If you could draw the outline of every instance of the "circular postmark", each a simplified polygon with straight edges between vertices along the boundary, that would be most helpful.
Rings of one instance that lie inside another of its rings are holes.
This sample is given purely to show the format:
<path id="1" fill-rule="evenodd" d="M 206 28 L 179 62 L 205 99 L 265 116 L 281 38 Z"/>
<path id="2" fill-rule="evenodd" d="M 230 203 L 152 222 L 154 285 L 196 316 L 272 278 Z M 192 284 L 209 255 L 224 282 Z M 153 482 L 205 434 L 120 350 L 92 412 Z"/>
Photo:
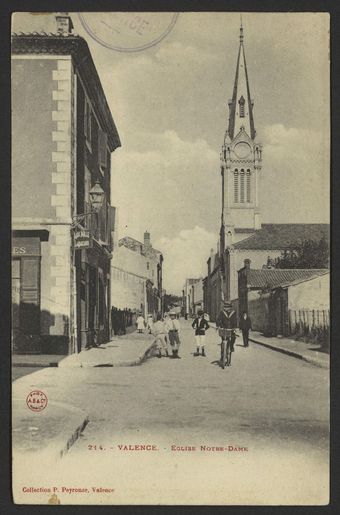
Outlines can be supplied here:
<path id="1" fill-rule="evenodd" d="M 46 394 L 40 390 L 32 390 L 28 395 L 26 399 L 26 403 L 29 409 L 35 412 L 39 412 L 46 408 L 48 401 Z"/>
<path id="2" fill-rule="evenodd" d="M 144 50 L 157 44 L 168 35 L 176 23 L 179 13 L 166 12 L 90 12 L 88 13 L 79 13 L 79 17 L 83 26 L 90 36 L 103 46 L 107 48 L 122 52 L 136 52 Z"/>

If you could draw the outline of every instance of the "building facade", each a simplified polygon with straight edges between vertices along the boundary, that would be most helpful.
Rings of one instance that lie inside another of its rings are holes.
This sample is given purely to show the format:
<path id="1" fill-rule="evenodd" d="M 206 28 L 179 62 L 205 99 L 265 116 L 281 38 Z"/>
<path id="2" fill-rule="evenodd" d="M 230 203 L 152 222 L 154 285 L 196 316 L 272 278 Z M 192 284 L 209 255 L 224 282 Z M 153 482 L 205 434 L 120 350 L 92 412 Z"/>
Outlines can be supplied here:
<path id="1" fill-rule="evenodd" d="M 198 303 L 203 303 L 203 278 L 187 278 L 184 285 L 183 290 L 183 308 L 184 314 L 192 315 L 195 314 L 195 285 L 201 284 L 201 292 L 199 287 L 197 287 L 196 292 L 196 298 L 199 298 Z"/>
<path id="2" fill-rule="evenodd" d="M 77 352 L 95 342 L 106 341 L 109 337 L 110 283 L 110 264 L 114 223 L 114 209 L 110 207 L 111 154 L 121 143 L 86 41 L 72 34 L 72 23 L 69 17 L 56 17 L 56 33 L 14 34 L 12 40 L 12 211 L 13 349 L 18 352 L 69 353 Z M 99 212 L 92 213 L 90 193 L 95 185 L 105 194 Z"/>
<path id="3" fill-rule="evenodd" d="M 120 239 L 116 250 L 114 253 L 111 264 L 112 285 L 111 292 L 111 298 L 112 306 L 122 309 L 128 308 L 134 311 L 141 311 L 145 317 L 149 314 L 156 316 L 156 312 L 162 312 L 163 308 L 163 298 L 162 277 L 163 256 L 161 252 L 153 248 L 151 241 L 149 232 L 145 232 L 143 243 L 133 238 L 127 236 Z"/>
<path id="4" fill-rule="evenodd" d="M 329 269 L 253 269 L 249 260 L 245 260 L 244 267 L 238 271 L 239 305 L 240 313 L 247 312 L 252 320 L 252 328 L 265 334 L 275 336 L 279 335 L 288 336 L 296 334 L 298 325 L 313 328 L 329 327 L 330 279 Z"/>
<path id="5" fill-rule="evenodd" d="M 133 250 L 125 245 L 120 241 L 114 253 L 111 263 L 111 305 L 119 309 L 130 309 L 135 312 L 142 312 L 145 317 L 147 313 L 147 282 L 145 257 L 141 251 Z"/>

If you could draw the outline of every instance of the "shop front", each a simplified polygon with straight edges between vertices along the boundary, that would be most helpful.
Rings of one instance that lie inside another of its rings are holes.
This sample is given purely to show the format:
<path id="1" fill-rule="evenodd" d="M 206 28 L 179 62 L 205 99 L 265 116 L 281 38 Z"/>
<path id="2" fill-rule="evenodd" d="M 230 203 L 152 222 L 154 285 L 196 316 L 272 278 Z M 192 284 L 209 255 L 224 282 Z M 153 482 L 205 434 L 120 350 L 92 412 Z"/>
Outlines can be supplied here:
<path id="1" fill-rule="evenodd" d="M 77 327 L 78 352 L 86 348 L 108 341 L 110 334 L 110 327 L 109 323 L 110 317 L 110 254 L 95 242 L 93 247 L 79 252 L 77 262 L 77 315 L 78 320 Z"/>
<path id="2" fill-rule="evenodd" d="M 31 353 L 40 352 L 40 313 L 41 291 L 41 241 L 46 241 L 48 238 L 48 231 L 23 231 L 23 233 L 13 236 L 12 241 L 12 340 L 13 352 L 18 352 Z"/>

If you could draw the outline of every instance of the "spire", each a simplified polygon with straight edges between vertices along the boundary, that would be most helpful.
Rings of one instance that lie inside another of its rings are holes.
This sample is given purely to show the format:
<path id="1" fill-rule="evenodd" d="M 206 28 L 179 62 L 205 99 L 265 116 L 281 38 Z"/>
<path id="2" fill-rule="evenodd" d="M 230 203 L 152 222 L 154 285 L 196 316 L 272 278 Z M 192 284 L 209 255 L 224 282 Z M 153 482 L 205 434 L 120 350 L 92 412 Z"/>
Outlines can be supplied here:
<path id="1" fill-rule="evenodd" d="M 230 138 L 233 139 L 243 127 L 249 136 L 254 139 L 256 134 L 253 117 L 253 105 L 250 94 L 249 82 L 244 49 L 244 38 L 242 20 L 241 16 L 240 29 L 240 41 L 236 69 L 232 100 L 229 103 L 229 123 L 227 132 Z"/>
<path id="2" fill-rule="evenodd" d="M 242 18 L 242 14 L 240 14 L 240 43 L 243 43 L 243 37 L 244 39 L 243 32 Z"/>

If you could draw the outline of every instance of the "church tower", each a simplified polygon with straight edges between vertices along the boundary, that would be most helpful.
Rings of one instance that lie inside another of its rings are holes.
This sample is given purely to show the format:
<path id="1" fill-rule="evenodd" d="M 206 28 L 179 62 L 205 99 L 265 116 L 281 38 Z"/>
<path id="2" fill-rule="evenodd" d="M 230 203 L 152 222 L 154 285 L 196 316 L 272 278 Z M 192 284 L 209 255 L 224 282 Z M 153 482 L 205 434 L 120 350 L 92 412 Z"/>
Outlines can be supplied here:
<path id="1" fill-rule="evenodd" d="M 257 142 L 253 111 L 254 104 L 250 94 L 250 89 L 245 56 L 243 28 L 241 21 L 239 47 L 232 98 L 229 102 L 229 120 L 221 153 L 222 199 L 221 232 L 221 241 L 222 249 L 249 236 L 256 230 L 261 228 L 259 200 L 259 178 L 262 162 L 262 146 Z"/>

